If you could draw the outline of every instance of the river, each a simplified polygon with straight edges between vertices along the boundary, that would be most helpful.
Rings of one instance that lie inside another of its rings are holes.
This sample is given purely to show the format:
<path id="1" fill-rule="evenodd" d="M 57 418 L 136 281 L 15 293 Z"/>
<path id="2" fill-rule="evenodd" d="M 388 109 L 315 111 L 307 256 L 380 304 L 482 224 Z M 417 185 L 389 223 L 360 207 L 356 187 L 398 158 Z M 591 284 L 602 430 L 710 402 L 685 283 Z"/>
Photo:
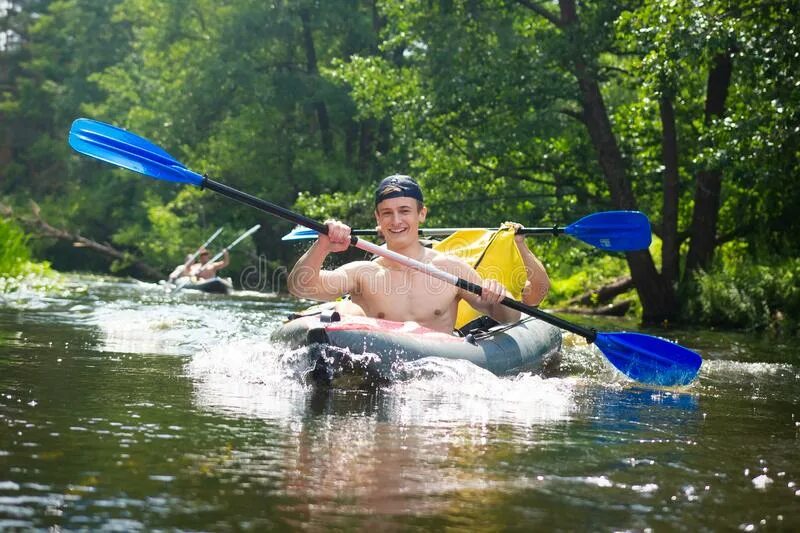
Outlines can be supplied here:
<path id="1" fill-rule="evenodd" d="M 0 296 L 0 529 L 213 530 L 545 530 L 550 531 L 689 530 L 796 531 L 800 526 L 800 370 L 796 344 L 740 333 L 688 330 L 657 332 L 698 351 L 705 360 L 698 379 L 685 388 L 663 389 L 638 386 L 614 371 L 594 348 L 567 334 L 561 366 L 556 376 L 517 375 L 497 377 L 468 363 L 424 360 L 409 366 L 401 381 L 372 392 L 311 390 L 302 382 L 303 357 L 269 342 L 269 334 L 300 302 L 250 291 L 226 297 L 189 293 L 169 294 L 157 285 L 100 277 L 70 276 L 65 284 L 47 292 L 23 290 Z M 631 329 L 633 324 L 606 320 L 602 328 Z"/>

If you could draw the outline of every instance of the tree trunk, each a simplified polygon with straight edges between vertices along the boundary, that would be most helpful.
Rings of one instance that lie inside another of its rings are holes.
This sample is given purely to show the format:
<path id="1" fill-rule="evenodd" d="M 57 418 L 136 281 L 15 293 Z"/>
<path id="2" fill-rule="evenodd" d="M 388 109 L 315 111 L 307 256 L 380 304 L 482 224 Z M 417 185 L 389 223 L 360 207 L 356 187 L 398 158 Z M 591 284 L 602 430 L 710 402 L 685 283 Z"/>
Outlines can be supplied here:
<path id="1" fill-rule="evenodd" d="M 375 149 L 375 131 L 376 123 L 375 119 L 366 119 L 360 122 L 358 157 L 357 169 L 360 175 L 365 176 L 369 175 L 370 168 L 373 160 L 373 156 Z"/>
<path id="2" fill-rule="evenodd" d="M 665 282 L 672 287 L 676 285 L 679 275 L 679 258 L 678 219 L 679 197 L 678 146 L 674 109 L 671 97 L 663 94 L 659 101 L 660 115 L 662 127 L 662 154 L 664 163 L 661 236 L 662 240 L 662 269 L 661 274 Z"/>
<path id="3" fill-rule="evenodd" d="M 571 47 L 573 69 L 578 82 L 584 118 L 590 138 L 597 153 L 598 161 L 611 194 L 616 209 L 636 210 L 636 204 L 631 185 L 627 178 L 624 162 L 613 132 L 599 85 L 577 47 Z M 665 282 L 656 269 L 652 256 L 647 250 L 626 253 L 626 257 L 643 309 L 643 323 L 656 323 L 672 319 L 677 315 L 677 302 L 673 287 Z M 559 0 L 561 11 L 561 21 L 567 35 L 578 26 L 577 14 L 574 0 Z"/>
<path id="4" fill-rule="evenodd" d="M 699 171 L 696 178 L 693 215 L 690 231 L 691 240 L 686 262 L 685 279 L 698 269 L 708 269 L 711 265 L 715 248 L 722 179 L 722 169 L 717 167 Z M 723 116 L 732 73 L 732 59 L 730 53 L 716 55 L 708 79 L 705 112 L 705 124 L 710 124 L 716 118 Z"/>
<path id="5" fill-rule="evenodd" d="M 357 141 L 359 132 L 359 123 L 352 119 L 348 121 L 345 131 L 344 146 L 345 163 L 349 167 L 353 167 L 355 158 Z"/>
<path id="6" fill-rule="evenodd" d="M 626 276 L 613 281 L 596 289 L 589 290 L 578 296 L 574 297 L 567 301 L 567 306 L 595 306 L 608 304 L 617 296 L 635 288 L 631 277 Z"/>
<path id="7" fill-rule="evenodd" d="M 307 72 L 310 76 L 314 84 L 319 83 L 320 79 L 316 53 L 310 21 L 310 15 L 308 9 L 301 9 L 299 13 L 302 23 L 303 40 L 307 64 Z M 328 112 L 325 103 L 319 98 L 317 94 L 313 95 L 314 100 L 313 105 L 315 110 L 320 131 L 323 153 L 327 156 L 331 156 L 333 152 L 333 139 Z"/>

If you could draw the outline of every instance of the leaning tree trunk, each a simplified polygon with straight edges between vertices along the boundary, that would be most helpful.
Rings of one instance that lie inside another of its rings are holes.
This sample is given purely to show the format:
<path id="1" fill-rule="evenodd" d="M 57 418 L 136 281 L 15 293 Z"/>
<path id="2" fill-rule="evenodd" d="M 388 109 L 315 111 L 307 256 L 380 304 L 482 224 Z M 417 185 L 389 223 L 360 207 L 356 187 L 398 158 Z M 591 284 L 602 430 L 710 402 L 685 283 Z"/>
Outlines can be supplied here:
<path id="1" fill-rule="evenodd" d="M 584 120 L 616 209 L 636 210 L 636 204 L 631 185 L 626 174 L 624 162 L 613 132 L 599 85 L 581 54 L 579 49 L 572 47 L 573 53 L 572 63 L 579 87 Z M 655 323 L 673 319 L 677 314 L 677 302 L 673 287 L 664 281 L 655 266 L 652 256 L 648 250 L 626 253 L 626 258 L 642 305 L 643 313 L 642 320 L 646 323 Z M 577 14 L 574 0 L 560 0 L 561 16 L 561 25 L 566 28 L 577 26 Z"/>
<path id="2" fill-rule="evenodd" d="M 54 238 L 72 243 L 76 247 L 88 249 L 117 261 L 126 269 L 130 269 L 145 279 L 155 281 L 165 278 L 162 272 L 125 251 L 119 250 L 106 243 L 101 243 L 85 237 L 77 233 L 52 226 L 41 217 L 40 208 L 35 202 L 31 202 L 32 217 L 15 217 L 17 221 L 21 223 L 30 231 L 41 236 Z M 13 211 L 5 206 L 1 206 L 0 211 L 4 216 L 10 217 L 14 216 Z"/>
<path id="3" fill-rule="evenodd" d="M 722 168 L 715 167 L 699 171 L 696 178 L 693 215 L 690 231 L 691 240 L 686 262 L 685 279 L 697 270 L 710 268 L 716 244 L 718 219 L 722 179 Z M 708 78 L 705 111 L 705 122 L 708 126 L 716 118 L 723 116 L 732 73 L 732 59 L 730 53 L 716 55 Z"/>

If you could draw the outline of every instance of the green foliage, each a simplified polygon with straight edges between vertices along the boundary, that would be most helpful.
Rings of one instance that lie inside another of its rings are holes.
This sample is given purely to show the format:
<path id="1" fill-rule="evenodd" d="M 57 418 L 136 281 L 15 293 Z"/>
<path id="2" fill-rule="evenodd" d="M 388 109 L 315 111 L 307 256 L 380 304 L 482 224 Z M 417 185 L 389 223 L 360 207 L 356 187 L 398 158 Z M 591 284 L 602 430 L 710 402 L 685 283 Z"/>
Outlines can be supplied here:
<path id="1" fill-rule="evenodd" d="M 7 292 L 17 289 L 20 285 L 34 278 L 42 278 L 52 274 L 47 263 L 32 262 L 28 242 L 28 237 L 19 226 L 9 219 L 0 219 L 0 293 Z"/>
<path id="2" fill-rule="evenodd" d="M 335 68 L 325 72 L 335 81 L 348 84 L 362 117 L 391 117 L 393 144 L 388 159 L 400 166 L 397 170 L 417 177 L 427 193 L 431 224 L 485 225 L 511 219 L 530 224 L 549 217 L 558 218 L 575 205 L 588 210 L 605 201 L 605 190 L 597 186 L 599 173 L 587 153 L 588 145 L 583 126 L 557 108 L 576 109 L 574 84 L 565 73 L 548 67 L 551 60 L 542 49 L 553 34 L 547 23 L 528 11 L 512 9 L 503 2 L 452 2 L 440 5 L 421 2 L 386 1 L 381 5 L 388 20 L 380 53 L 334 62 Z"/>
<path id="3" fill-rule="evenodd" d="M 753 330 L 772 329 L 795 335 L 800 333 L 800 260 L 796 259 L 776 259 L 766 264 L 755 264 L 749 258 L 724 265 L 720 260 L 709 273 L 700 272 L 696 277 L 696 296 L 688 301 L 685 311 L 687 319 L 712 326 Z"/>
<path id="4" fill-rule="evenodd" d="M 327 193 L 314 195 L 305 193 L 299 194 L 294 206 L 296 210 L 315 220 L 323 221 L 327 219 L 335 219 L 340 220 L 355 228 L 369 228 L 375 226 L 374 203 L 372 189 L 365 188 L 355 193 Z"/>
<path id="5" fill-rule="evenodd" d="M 534 242 L 528 239 L 529 245 L 542 260 L 546 267 L 551 280 L 551 289 L 547 298 L 548 305 L 557 307 L 570 299 L 587 291 L 601 286 L 623 276 L 629 275 L 627 264 L 623 254 L 611 254 L 569 241 L 568 237 L 551 240 L 548 247 L 542 246 L 538 240 Z"/>
<path id="6" fill-rule="evenodd" d="M 719 228 L 719 234 L 747 235 L 753 253 L 760 249 L 775 254 L 800 251 L 798 218 L 792 215 L 800 205 L 800 190 L 792 185 L 800 169 L 800 132 L 798 125 L 800 70 L 800 27 L 791 2 L 762 3 L 748 0 L 734 3 L 706 0 L 688 3 L 662 0 L 637 3 L 636 8 L 622 13 L 616 22 L 617 44 L 628 52 L 624 66 L 636 75 L 620 78 L 627 99 L 616 106 L 615 117 L 622 144 L 629 156 L 639 199 L 648 210 L 656 215 L 660 209 L 661 146 L 658 101 L 662 96 L 672 99 L 677 117 L 681 183 L 680 230 L 688 228 L 691 215 L 694 176 L 703 169 L 721 168 L 724 176 Z M 733 74 L 723 116 L 704 121 L 708 71 L 716 55 L 731 53 Z"/>
<path id="7" fill-rule="evenodd" d="M 195 248 L 212 234 L 215 229 L 201 226 L 200 221 L 203 214 L 203 206 L 199 199 L 202 193 L 197 189 L 183 188 L 173 200 L 165 203 L 154 193 L 147 194 L 141 206 L 147 213 L 146 221 L 125 227 L 116 233 L 113 239 L 115 244 L 140 250 L 147 263 L 168 271 L 174 263 L 179 263 L 189 250 Z"/>
<path id="8" fill-rule="evenodd" d="M 15 276 L 23 272 L 25 266 L 30 260 L 30 253 L 27 246 L 27 237 L 23 231 L 15 224 L 10 220 L 0 219 L 0 271 L 6 275 Z"/>

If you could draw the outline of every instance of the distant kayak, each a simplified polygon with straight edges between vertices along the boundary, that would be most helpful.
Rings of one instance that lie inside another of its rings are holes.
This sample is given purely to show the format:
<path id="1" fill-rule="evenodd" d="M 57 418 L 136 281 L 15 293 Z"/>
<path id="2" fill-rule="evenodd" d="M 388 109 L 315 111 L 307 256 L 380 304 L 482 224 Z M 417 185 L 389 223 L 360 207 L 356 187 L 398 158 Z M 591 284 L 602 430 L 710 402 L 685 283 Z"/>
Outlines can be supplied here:
<path id="1" fill-rule="evenodd" d="M 496 326 L 484 331 L 475 331 L 465 337 L 461 337 L 432 330 L 413 322 L 398 322 L 354 316 L 341 316 L 337 313 L 325 313 L 299 317 L 285 323 L 272 334 L 272 341 L 284 343 L 291 348 L 309 347 L 314 365 L 308 376 L 314 384 L 323 386 L 367 388 L 390 382 L 393 365 L 399 361 L 411 361 L 426 357 L 436 357 L 469 361 L 496 374 L 505 374 L 520 370 L 542 371 L 548 364 L 556 363 L 561 347 L 561 330 L 534 318 L 527 318 L 513 324 Z"/>
<path id="2" fill-rule="evenodd" d="M 175 290 L 195 290 L 208 293 L 221 294 L 228 294 L 233 291 L 232 281 L 228 278 L 213 277 L 207 280 L 192 280 L 189 278 L 178 278 L 173 285 Z"/>

